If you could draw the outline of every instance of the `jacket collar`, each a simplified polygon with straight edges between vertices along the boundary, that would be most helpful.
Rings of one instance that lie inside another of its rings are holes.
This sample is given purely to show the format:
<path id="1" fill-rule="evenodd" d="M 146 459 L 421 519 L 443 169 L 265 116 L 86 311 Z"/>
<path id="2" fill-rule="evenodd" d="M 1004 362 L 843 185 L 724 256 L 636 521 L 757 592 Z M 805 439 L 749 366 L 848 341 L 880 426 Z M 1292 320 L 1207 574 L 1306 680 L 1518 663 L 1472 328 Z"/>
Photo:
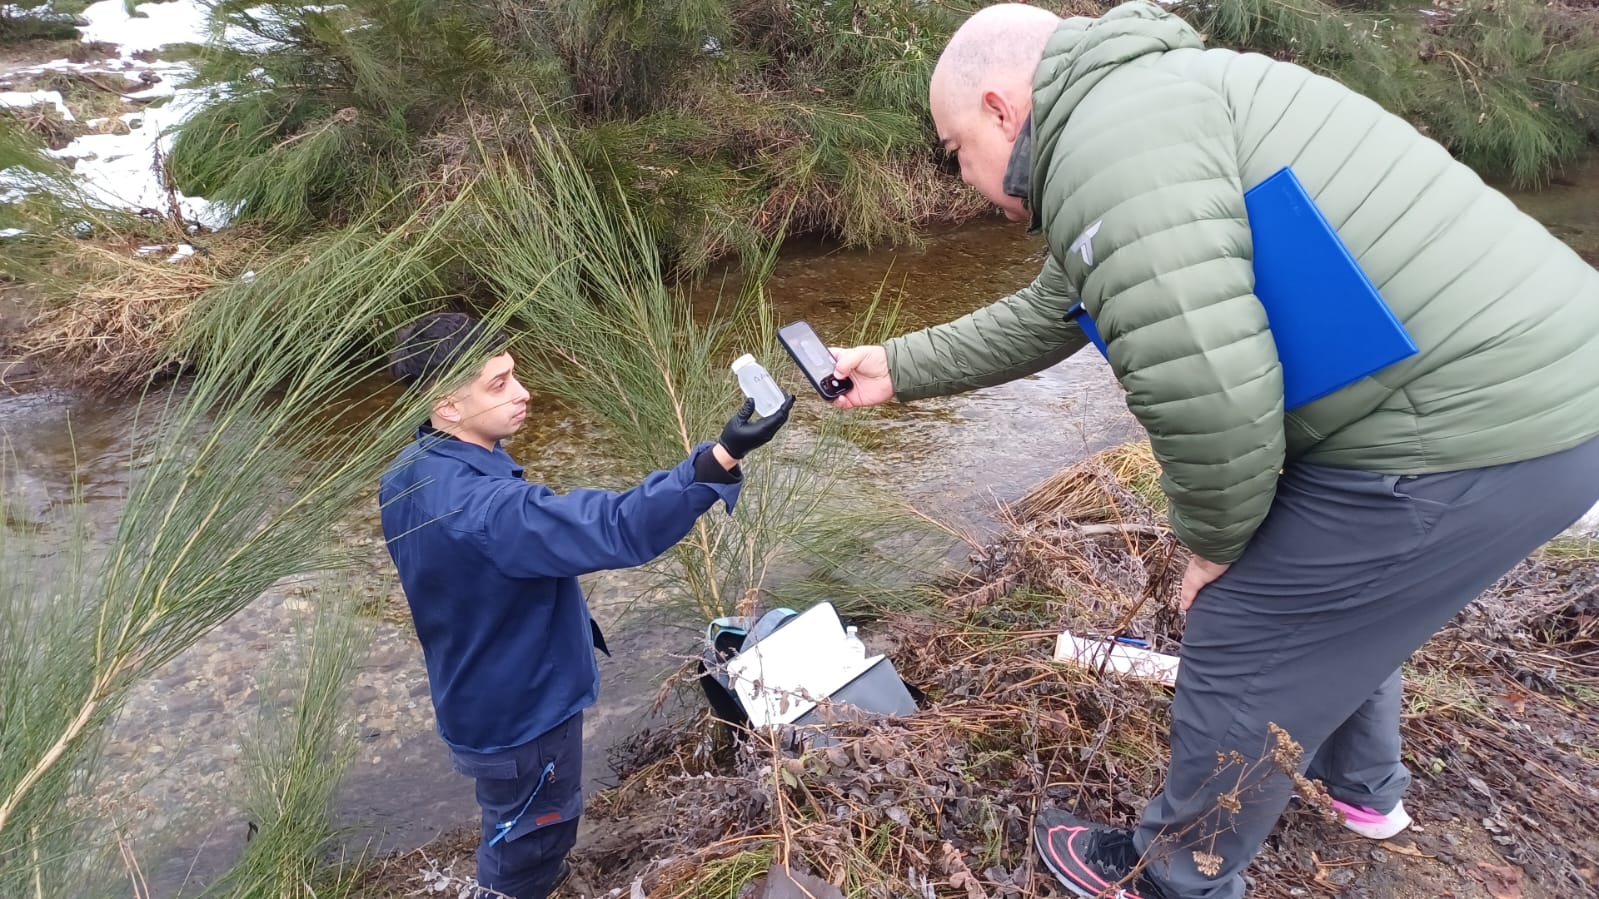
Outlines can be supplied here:
<path id="1" fill-rule="evenodd" d="M 429 454 L 459 461 L 488 476 L 522 478 L 523 470 L 498 443 L 491 451 L 434 429 L 428 424 L 424 424 L 417 429 L 415 446 L 419 454 Z"/>
<path id="2" fill-rule="evenodd" d="M 1016 139 L 1003 177 L 1002 188 L 1007 195 L 1023 199 L 1026 206 L 1032 213 L 1029 230 L 1036 231 L 1040 224 L 1035 202 L 1031 196 L 1033 162 L 1032 117 L 1029 113 Z"/>
<path id="3" fill-rule="evenodd" d="M 1146 2 L 1124 2 L 1096 18 L 1078 17 L 1063 19 L 1047 41 L 1033 79 L 1031 192 L 1042 190 L 1058 143 L 1075 108 L 1098 83 L 1119 67 L 1148 55 L 1179 49 L 1204 49 L 1201 35 L 1183 19 L 1157 5 Z M 1042 227 L 1040 196 L 1031 196 L 1031 231 Z"/>

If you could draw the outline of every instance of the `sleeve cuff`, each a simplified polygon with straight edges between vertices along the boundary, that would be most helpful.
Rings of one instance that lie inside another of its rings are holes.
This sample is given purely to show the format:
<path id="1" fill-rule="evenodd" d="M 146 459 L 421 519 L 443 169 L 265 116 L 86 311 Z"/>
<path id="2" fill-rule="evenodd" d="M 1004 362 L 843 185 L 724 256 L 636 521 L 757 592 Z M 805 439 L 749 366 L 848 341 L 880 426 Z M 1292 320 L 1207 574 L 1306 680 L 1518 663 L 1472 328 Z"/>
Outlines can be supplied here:
<path id="1" fill-rule="evenodd" d="M 741 466 L 736 466 L 731 470 L 725 469 L 715 457 L 709 444 L 696 451 L 693 464 L 694 482 L 709 484 L 732 484 L 740 482 L 742 478 Z"/>
<path id="2" fill-rule="evenodd" d="M 694 483 L 710 488 L 723 503 L 729 515 L 733 512 L 740 494 L 743 481 L 742 466 L 737 466 L 730 471 L 722 467 L 711 451 L 712 444 L 706 443 L 699 446 L 692 457 L 691 466 Z"/>

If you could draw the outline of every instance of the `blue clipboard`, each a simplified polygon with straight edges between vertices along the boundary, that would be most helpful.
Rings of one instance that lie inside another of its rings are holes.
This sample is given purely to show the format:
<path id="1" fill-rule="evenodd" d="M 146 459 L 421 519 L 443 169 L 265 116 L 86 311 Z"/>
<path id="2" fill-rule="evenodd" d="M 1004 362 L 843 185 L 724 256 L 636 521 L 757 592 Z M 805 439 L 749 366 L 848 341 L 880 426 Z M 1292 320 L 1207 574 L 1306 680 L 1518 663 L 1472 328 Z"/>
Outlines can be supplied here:
<path id="1" fill-rule="evenodd" d="M 1286 166 L 1244 194 L 1253 241 L 1255 292 L 1267 314 L 1283 372 L 1285 409 L 1292 409 L 1315 401 L 1419 352 L 1416 345 L 1290 169 Z M 1104 355 L 1108 347 L 1080 302 L 1066 312 Z"/>

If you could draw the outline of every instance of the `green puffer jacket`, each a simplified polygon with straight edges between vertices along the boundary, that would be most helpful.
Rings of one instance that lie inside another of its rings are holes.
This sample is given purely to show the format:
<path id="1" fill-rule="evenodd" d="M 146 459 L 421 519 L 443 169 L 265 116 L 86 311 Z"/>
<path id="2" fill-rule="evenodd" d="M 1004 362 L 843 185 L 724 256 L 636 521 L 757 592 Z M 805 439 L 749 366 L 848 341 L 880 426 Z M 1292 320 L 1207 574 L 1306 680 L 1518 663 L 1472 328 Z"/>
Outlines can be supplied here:
<path id="1" fill-rule="evenodd" d="M 1048 367 L 1086 344 L 1081 332 L 1061 316 L 1079 296 L 1107 341 L 1109 361 L 1160 462 L 1174 530 L 1191 550 L 1215 562 L 1237 558 L 1269 509 L 1282 465 L 1291 460 L 1394 474 L 1437 472 L 1527 459 L 1572 447 L 1599 433 L 1599 273 L 1435 143 L 1364 97 L 1295 65 L 1203 46 L 1199 35 L 1182 20 L 1150 4 L 1134 1 L 1095 19 L 1066 19 L 1049 41 L 1034 81 L 1031 210 L 1050 247 L 1044 270 L 1031 286 L 965 318 L 892 340 L 887 349 L 896 396 L 903 401 L 997 384 Z M 1286 165 L 1291 167 L 1421 349 L 1417 355 L 1285 415 L 1278 358 L 1263 309 L 1253 293 L 1252 242 L 1242 194 Z"/>

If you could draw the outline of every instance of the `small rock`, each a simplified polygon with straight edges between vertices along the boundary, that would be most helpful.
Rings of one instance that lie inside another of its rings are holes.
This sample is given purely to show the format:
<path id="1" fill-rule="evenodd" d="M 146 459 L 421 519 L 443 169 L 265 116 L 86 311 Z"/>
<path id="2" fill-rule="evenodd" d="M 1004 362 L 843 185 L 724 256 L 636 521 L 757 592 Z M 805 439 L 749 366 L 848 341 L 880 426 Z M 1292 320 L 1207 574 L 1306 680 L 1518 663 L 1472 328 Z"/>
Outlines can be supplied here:
<path id="1" fill-rule="evenodd" d="M 25 475 L 14 475 L 4 486 L 6 495 L 0 498 L 0 512 L 4 520 L 26 523 L 37 523 L 48 513 L 53 504 L 47 487 L 38 479 Z"/>

